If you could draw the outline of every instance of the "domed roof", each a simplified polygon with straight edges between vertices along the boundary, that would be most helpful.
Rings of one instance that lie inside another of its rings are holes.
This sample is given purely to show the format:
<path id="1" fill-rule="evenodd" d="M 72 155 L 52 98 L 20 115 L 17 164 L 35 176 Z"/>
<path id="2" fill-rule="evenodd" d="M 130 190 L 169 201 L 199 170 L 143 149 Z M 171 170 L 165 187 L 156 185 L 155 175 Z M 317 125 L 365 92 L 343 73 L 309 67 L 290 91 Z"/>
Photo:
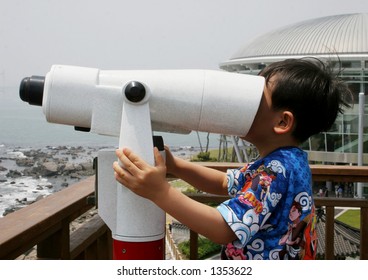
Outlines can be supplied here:
<path id="1" fill-rule="evenodd" d="M 224 66 L 229 63 L 233 65 L 235 61 L 241 61 L 256 60 L 261 63 L 264 58 L 275 57 L 306 56 L 329 55 L 337 54 L 341 59 L 341 55 L 352 55 L 361 54 L 368 55 L 368 14 L 347 14 L 343 15 L 337 15 L 308 20 L 287 26 L 262 35 L 256 38 L 243 47 L 230 58 L 230 60 L 221 64 Z"/>

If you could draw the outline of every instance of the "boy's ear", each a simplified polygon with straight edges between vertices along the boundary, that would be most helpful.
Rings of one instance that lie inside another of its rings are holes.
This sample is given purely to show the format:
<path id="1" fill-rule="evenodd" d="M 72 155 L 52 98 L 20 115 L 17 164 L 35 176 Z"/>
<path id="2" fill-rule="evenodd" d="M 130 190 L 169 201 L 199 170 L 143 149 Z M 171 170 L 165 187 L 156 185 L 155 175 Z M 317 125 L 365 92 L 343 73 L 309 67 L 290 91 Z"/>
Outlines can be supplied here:
<path id="1" fill-rule="evenodd" d="M 277 124 L 274 127 L 274 132 L 277 134 L 282 134 L 286 133 L 291 132 L 294 126 L 295 119 L 293 113 L 289 111 L 283 111 L 280 113 L 280 117 Z"/>

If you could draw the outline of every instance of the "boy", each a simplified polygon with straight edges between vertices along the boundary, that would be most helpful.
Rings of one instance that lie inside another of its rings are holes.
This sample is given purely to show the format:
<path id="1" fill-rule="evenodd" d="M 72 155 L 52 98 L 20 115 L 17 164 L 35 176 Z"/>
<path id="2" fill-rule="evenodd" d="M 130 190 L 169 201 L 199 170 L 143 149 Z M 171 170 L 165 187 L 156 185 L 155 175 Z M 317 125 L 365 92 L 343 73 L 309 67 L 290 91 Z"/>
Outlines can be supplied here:
<path id="1" fill-rule="evenodd" d="M 348 106 L 347 99 L 351 94 L 346 85 L 331 74 L 326 66 L 318 59 L 294 59 L 273 63 L 261 71 L 260 75 L 265 77 L 266 82 L 260 105 L 252 125 L 244 139 L 255 144 L 261 157 L 253 163 L 236 170 L 228 170 L 227 174 L 195 164 L 173 156 L 167 148 L 166 155 L 166 164 L 155 148 L 155 156 L 156 166 L 150 166 L 127 148 L 116 152 L 125 169 L 115 162 L 114 167 L 116 180 L 137 194 L 150 200 L 188 227 L 217 243 L 226 244 L 223 248 L 221 255 L 223 259 L 315 259 L 317 241 L 315 229 L 314 207 L 311 184 L 311 176 L 306 153 L 297 147 L 312 135 L 322 131 L 327 131 L 332 125 L 343 106 Z M 215 194 L 229 194 L 232 198 L 216 208 L 210 207 L 192 200 L 169 185 L 165 178 L 167 172 L 181 178 L 202 191 Z"/>

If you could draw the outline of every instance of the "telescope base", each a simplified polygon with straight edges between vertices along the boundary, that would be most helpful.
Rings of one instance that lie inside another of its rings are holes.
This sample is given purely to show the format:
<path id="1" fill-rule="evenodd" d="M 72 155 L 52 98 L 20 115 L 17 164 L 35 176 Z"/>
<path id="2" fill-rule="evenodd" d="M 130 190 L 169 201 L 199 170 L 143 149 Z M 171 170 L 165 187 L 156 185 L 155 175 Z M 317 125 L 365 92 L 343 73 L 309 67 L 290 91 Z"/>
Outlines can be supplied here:
<path id="1" fill-rule="evenodd" d="M 116 260 L 165 260 L 165 247 L 164 238 L 159 240 L 146 242 L 129 242 L 121 241 L 113 239 L 113 259 Z"/>

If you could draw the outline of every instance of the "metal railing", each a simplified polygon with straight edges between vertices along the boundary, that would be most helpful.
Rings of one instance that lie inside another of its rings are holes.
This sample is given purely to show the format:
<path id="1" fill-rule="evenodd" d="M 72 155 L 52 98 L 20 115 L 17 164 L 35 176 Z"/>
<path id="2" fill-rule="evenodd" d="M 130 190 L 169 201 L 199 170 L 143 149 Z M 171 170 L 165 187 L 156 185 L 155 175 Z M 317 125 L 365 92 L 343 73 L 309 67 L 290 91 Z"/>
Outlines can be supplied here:
<path id="1" fill-rule="evenodd" d="M 59 192 L 53 194 L 43 199 L 0 219 L 0 259 L 15 259 L 37 245 L 37 257 L 41 259 L 112 259 L 112 243 L 111 232 L 97 215 L 75 231 L 71 232 L 70 223 L 82 214 L 94 207 L 89 198 L 94 195 L 95 183 L 94 177 L 90 177 Z M 336 198 L 315 198 L 316 206 L 325 206 L 326 212 L 325 259 L 334 259 L 334 207 L 359 207 L 361 212 L 360 233 L 360 259 L 368 259 L 368 200 L 360 199 Z M 312 165 L 313 181 L 351 182 L 368 182 L 368 167 L 346 166 L 328 166 Z M 223 201 L 226 197 L 206 195 L 191 195 L 191 197 L 203 203 Z M 198 163 L 206 166 L 220 170 L 239 166 L 239 164 L 229 163 Z M 196 259 L 197 253 L 196 233 L 192 233 L 191 252 L 191 259 Z"/>

